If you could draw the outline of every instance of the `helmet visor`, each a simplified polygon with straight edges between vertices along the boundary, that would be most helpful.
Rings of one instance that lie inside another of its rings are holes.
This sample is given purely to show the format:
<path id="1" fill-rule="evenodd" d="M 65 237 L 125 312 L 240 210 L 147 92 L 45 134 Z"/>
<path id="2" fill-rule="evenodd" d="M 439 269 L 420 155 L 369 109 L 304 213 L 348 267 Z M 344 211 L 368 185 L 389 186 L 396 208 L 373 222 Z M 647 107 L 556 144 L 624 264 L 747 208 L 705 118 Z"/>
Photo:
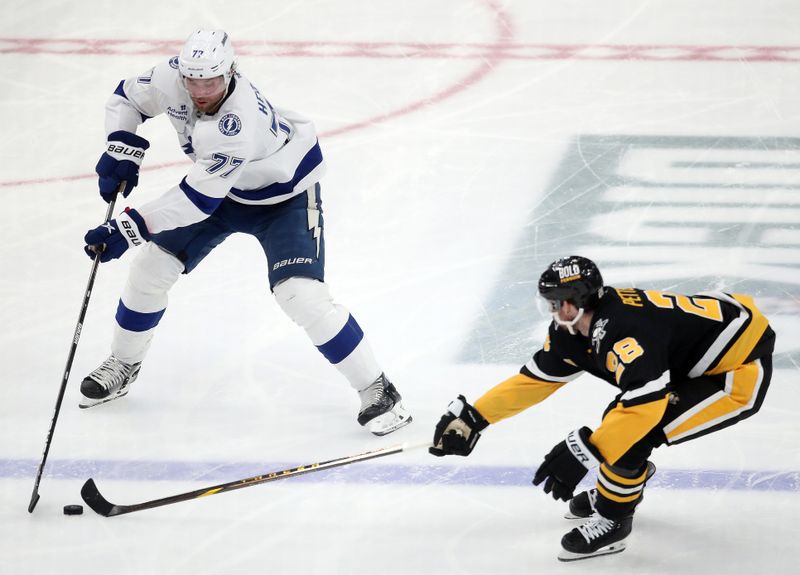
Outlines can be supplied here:
<path id="1" fill-rule="evenodd" d="M 540 294 L 536 299 L 536 304 L 539 314 L 549 318 L 552 314 L 557 313 L 561 306 L 561 301 L 556 299 L 548 299 Z"/>

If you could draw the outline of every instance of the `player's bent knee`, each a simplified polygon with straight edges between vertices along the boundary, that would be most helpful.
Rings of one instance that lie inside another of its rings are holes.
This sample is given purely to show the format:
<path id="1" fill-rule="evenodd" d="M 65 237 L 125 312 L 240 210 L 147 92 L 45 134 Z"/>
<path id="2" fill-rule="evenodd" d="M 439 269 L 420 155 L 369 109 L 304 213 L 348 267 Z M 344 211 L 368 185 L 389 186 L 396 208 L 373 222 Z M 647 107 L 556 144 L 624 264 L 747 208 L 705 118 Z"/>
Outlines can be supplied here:
<path id="1" fill-rule="evenodd" d="M 291 277 L 277 284 L 273 290 L 275 297 L 281 308 L 294 322 L 303 327 L 309 327 L 334 310 L 332 299 L 327 284 L 314 279 L 302 277 Z"/>
<path id="2" fill-rule="evenodd" d="M 139 252 L 132 262 L 129 275 L 129 282 L 138 290 L 146 293 L 164 291 L 169 290 L 179 277 L 183 270 L 183 264 L 174 256 L 163 250 L 153 243 L 147 243 Z"/>

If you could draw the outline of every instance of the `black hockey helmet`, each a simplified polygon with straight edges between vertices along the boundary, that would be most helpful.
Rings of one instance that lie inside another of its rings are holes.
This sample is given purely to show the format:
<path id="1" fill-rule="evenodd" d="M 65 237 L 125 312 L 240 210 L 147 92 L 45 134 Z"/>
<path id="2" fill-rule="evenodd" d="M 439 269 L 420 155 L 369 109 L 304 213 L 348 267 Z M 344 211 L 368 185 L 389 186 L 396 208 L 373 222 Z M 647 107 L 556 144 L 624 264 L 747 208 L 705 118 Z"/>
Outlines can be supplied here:
<path id="1" fill-rule="evenodd" d="M 579 308 L 593 309 L 603 294 L 603 279 L 595 263 L 587 258 L 579 256 L 569 256 L 557 260 L 548 266 L 539 279 L 538 289 L 541 296 L 556 306 L 556 302 L 569 301 Z"/>

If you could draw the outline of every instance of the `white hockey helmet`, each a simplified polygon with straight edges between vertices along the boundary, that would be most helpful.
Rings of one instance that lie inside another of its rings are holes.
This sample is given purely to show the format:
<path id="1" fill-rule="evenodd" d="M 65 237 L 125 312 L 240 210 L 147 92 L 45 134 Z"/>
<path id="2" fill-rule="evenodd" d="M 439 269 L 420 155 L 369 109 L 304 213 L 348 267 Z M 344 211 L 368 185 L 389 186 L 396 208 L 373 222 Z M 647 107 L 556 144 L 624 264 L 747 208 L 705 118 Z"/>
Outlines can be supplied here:
<path id="1" fill-rule="evenodd" d="M 236 65 L 234 50 L 227 33 L 222 30 L 195 30 L 187 39 L 179 55 L 178 62 L 180 72 L 184 78 L 203 79 L 224 76 L 226 88 L 235 72 Z"/>

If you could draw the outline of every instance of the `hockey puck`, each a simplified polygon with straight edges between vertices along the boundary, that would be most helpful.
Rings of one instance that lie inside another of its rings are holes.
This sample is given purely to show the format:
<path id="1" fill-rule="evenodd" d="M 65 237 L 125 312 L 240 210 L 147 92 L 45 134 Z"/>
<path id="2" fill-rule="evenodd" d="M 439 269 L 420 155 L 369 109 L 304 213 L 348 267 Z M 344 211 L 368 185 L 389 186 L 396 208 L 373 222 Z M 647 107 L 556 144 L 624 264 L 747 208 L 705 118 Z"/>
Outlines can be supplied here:
<path id="1" fill-rule="evenodd" d="M 62 512 L 66 515 L 83 515 L 83 505 L 65 505 Z"/>

